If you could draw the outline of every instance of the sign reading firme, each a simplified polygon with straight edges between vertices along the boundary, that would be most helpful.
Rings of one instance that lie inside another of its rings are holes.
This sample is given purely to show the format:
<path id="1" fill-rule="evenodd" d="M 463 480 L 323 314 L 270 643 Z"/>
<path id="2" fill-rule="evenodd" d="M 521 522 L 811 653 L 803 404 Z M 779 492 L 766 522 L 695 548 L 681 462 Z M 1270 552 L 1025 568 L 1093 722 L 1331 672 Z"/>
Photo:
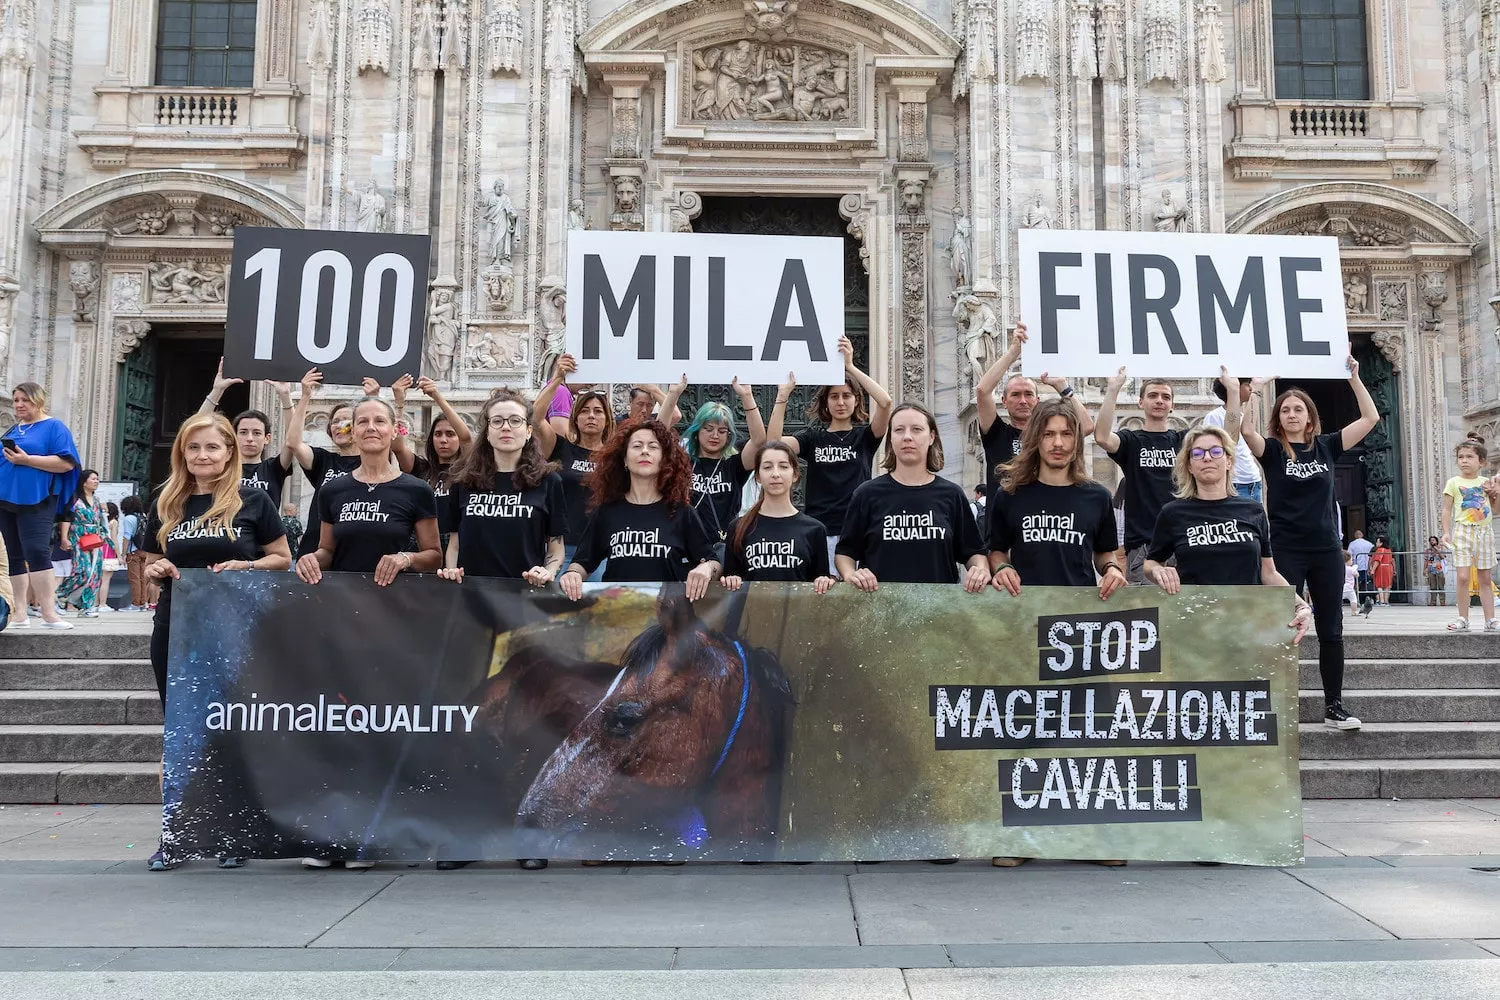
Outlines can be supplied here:
<path id="1" fill-rule="evenodd" d="M 782 383 L 792 371 L 801 385 L 826 385 L 843 381 L 845 368 L 836 346 L 844 332 L 843 241 L 837 238 L 703 234 L 573 231 L 568 234 L 567 316 L 566 348 L 578 360 L 578 382 L 676 382 L 685 372 L 692 383 Z"/>
<path id="2" fill-rule="evenodd" d="M 1024 230 L 1019 235 L 1022 316 L 1030 335 L 1021 357 L 1025 372 L 1084 377 L 1111 376 L 1123 365 L 1136 375 L 1167 377 L 1212 377 L 1225 365 L 1234 376 L 1295 376 L 1305 378 L 1347 378 L 1348 334 L 1337 240 L 1332 237 Z"/>

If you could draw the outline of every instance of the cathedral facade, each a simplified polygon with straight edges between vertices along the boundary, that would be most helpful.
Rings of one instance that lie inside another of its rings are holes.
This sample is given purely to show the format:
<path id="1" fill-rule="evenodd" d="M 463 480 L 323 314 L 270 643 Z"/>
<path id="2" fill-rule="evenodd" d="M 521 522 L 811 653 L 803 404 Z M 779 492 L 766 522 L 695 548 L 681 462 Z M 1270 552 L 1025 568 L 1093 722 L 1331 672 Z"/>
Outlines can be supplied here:
<path id="1" fill-rule="evenodd" d="M 973 397 L 976 365 L 1001 345 L 1018 314 L 1017 231 L 1026 227 L 1332 235 L 1341 242 L 1346 306 L 1357 357 L 1386 417 L 1339 489 L 1350 521 L 1413 550 L 1434 530 L 1452 445 L 1473 428 L 1500 445 L 1500 298 L 1496 270 L 1500 0 L 306 0 L 0 0 L 0 349 L 9 382 L 40 381 L 105 478 L 150 480 L 178 423 L 206 392 L 222 342 L 229 254 L 236 225 L 432 234 L 428 373 L 467 414 L 498 384 L 537 387 L 562 340 L 567 234 L 579 228 L 832 235 L 846 240 L 846 322 L 863 365 L 897 397 L 924 401 L 939 414 L 952 478 L 980 480 Z M 1214 405 L 1207 379 L 1177 381 L 1178 418 L 1187 421 Z M 1330 424 L 1353 412 L 1346 386 L 1308 383 Z M 225 404 L 271 406 L 270 389 L 256 385 Z M 311 415 L 313 439 L 326 429 L 326 405 Z"/>

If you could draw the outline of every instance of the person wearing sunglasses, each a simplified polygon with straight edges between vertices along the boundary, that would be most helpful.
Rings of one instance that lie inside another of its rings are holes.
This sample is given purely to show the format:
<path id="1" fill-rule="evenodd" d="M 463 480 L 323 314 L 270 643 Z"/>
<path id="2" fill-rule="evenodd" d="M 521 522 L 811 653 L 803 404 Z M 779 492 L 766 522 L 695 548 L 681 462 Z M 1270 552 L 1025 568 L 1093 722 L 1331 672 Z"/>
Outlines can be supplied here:
<path id="1" fill-rule="evenodd" d="M 533 437 L 542 456 L 557 463 L 566 502 L 565 566 L 570 564 L 589 520 L 588 508 L 590 492 L 585 480 L 595 469 L 597 455 L 614 432 L 615 420 L 607 393 L 591 389 L 578 392 L 574 397 L 566 434 L 559 434 L 547 418 L 553 399 L 569 375 L 576 371 L 576 360 L 568 353 L 558 359 L 551 378 L 537 396 L 532 409 Z M 602 563 L 591 579 L 601 579 L 603 568 Z"/>
<path id="2" fill-rule="evenodd" d="M 1144 570 L 1147 577 L 1168 594 L 1177 594 L 1182 585 L 1245 586 L 1291 586 L 1276 568 L 1271 552 L 1270 528 L 1265 509 L 1255 500 L 1235 494 L 1232 482 L 1236 443 L 1229 430 L 1202 424 L 1188 434 L 1176 458 L 1173 470 L 1176 498 L 1163 505 L 1147 550 Z M 1301 643 L 1311 621 L 1311 607 L 1295 593 L 1296 613 L 1288 627 L 1294 630 L 1293 644 Z"/>

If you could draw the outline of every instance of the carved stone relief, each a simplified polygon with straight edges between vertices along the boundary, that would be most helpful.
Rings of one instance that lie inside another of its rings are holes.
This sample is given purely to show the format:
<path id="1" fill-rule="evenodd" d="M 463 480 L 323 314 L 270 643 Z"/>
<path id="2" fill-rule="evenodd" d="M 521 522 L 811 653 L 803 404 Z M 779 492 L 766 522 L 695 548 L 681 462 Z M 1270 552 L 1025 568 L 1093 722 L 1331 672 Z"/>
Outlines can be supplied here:
<path id="1" fill-rule="evenodd" d="M 90 261 L 72 261 L 69 267 L 69 284 L 74 297 L 74 318 L 79 321 L 91 323 L 95 321 L 100 280 L 99 270 L 96 264 Z"/>
<path id="2" fill-rule="evenodd" d="M 899 129 L 898 160 L 905 162 L 925 162 L 929 156 L 928 129 L 928 105 L 924 102 L 902 102 L 899 106 Z"/>
<path id="3" fill-rule="evenodd" d="M 452 287 L 438 286 L 431 289 L 428 313 L 428 334 L 424 349 L 425 367 L 429 376 L 438 381 L 448 380 L 452 376 L 454 357 L 458 347 L 461 329 L 457 314 L 457 305 Z"/>
<path id="4" fill-rule="evenodd" d="M 307 64 L 316 69 L 327 69 L 334 59 L 335 14 L 332 9 L 332 0 L 312 0 L 309 11 L 309 24 Z"/>
<path id="5" fill-rule="evenodd" d="M 124 313 L 139 313 L 142 308 L 142 279 L 138 273 L 118 273 L 110 275 L 110 311 L 115 314 Z"/>
<path id="6" fill-rule="evenodd" d="M 116 319 L 113 329 L 115 363 L 123 363 L 126 359 L 142 342 L 150 330 L 150 322 L 136 318 Z"/>
<path id="7" fill-rule="evenodd" d="M 389 201 L 372 180 L 359 190 L 345 190 L 350 196 L 350 204 L 355 216 L 354 228 L 356 232 L 371 233 L 382 233 L 387 231 Z"/>
<path id="8" fill-rule="evenodd" d="M 468 39 L 469 17 L 467 8 L 468 0 L 445 0 L 442 10 L 441 39 L 439 54 L 439 64 L 447 70 L 460 72 L 467 69 L 469 48 Z"/>
<path id="9" fill-rule="evenodd" d="M 1177 202 L 1170 189 L 1162 189 L 1161 200 L 1154 209 L 1149 220 L 1158 232 L 1190 232 L 1187 207 Z"/>
<path id="10" fill-rule="evenodd" d="M 486 327 L 474 327 L 470 329 L 468 365 L 470 369 L 482 372 L 505 371 L 524 371 L 526 363 L 524 342 L 520 331 L 513 329 L 497 329 Z"/>
<path id="11" fill-rule="evenodd" d="M 124 220 L 113 228 L 114 234 L 120 236 L 134 235 L 153 236 L 165 234 L 168 224 L 167 212 L 161 209 L 146 209 L 135 214 L 133 218 Z"/>
<path id="12" fill-rule="evenodd" d="M 1050 35 L 1051 18 L 1050 9 L 1052 5 L 1050 0 L 1021 0 L 1017 10 L 1015 79 L 1019 81 L 1028 78 L 1049 79 L 1051 53 Z"/>
<path id="13" fill-rule="evenodd" d="M 1372 334 L 1372 341 L 1392 367 L 1399 372 L 1402 368 L 1404 349 L 1404 334 L 1398 331 L 1389 331 L 1381 330 Z"/>
<path id="14" fill-rule="evenodd" d="M 1075 77 L 1084 80 L 1091 80 L 1098 77 L 1098 46 L 1096 33 L 1095 0 L 1071 0 L 1072 13 L 1069 49 L 1071 70 Z"/>
<path id="15" fill-rule="evenodd" d="M 1097 24 L 1097 40 L 1100 75 L 1107 81 L 1119 81 L 1125 79 L 1125 50 L 1126 18 L 1123 0 L 1099 0 Z"/>
<path id="16" fill-rule="evenodd" d="M 362 73 L 368 70 L 377 70 L 383 73 L 389 73 L 391 64 L 394 38 L 394 15 L 391 4 L 385 0 L 366 0 L 359 9 L 355 18 L 354 56 L 356 71 Z"/>
<path id="17" fill-rule="evenodd" d="M 1144 32 L 1145 52 L 1145 81 L 1149 83 L 1158 80 L 1176 82 L 1180 74 L 1181 54 L 1180 38 L 1181 28 L 1178 18 L 1178 0 L 1147 0 Z"/>
<path id="18" fill-rule="evenodd" d="M 968 367 L 966 373 L 970 379 L 966 384 L 971 385 L 977 382 L 987 368 L 998 358 L 999 322 L 998 317 L 992 305 L 984 299 L 972 294 L 958 294 L 953 313 L 957 329 L 962 339 L 962 353 Z"/>
<path id="19" fill-rule="evenodd" d="M 486 22 L 486 42 L 489 72 L 493 75 L 505 73 L 516 73 L 520 72 L 523 35 L 519 0 L 491 0 Z"/>
<path id="20" fill-rule="evenodd" d="M 1049 229 L 1054 228 L 1054 220 L 1052 211 L 1044 202 L 1044 196 L 1040 191 L 1035 194 L 1033 201 L 1023 211 L 1018 222 L 1018 227 L 1024 229 Z"/>
<path id="21" fill-rule="evenodd" d="M 1221 6 L 1220 0 L 1198 0 L 1196 9 L 1198 18 L 1199 65 L 1203 82 L 1221 83 L 1227 76 Z"/>
<path id="22" fill-rule="evenodd" d="M 413 70 L 430 72 L 438 68 L 440 56 L 440 16 L 436 0 L 418 0 L 413 14 L 411 27 L 412 41 L 412 52 L 411 63 Z"/>
<path id="23" fill-rule="evenodd" d="M 492 266 L 485 269 L 481 278 L 486 301 L 491 311 L 499 313 L 508 312 L 513 305 L 515 284 L 513 274 L 508 266 Z"/>
<path id="24" fill-rule="evenodd" d="M 700 121 L 848 121 L 853 118 L 849 54 L 803 43 L 767 43 L 749 39 L 740 39 L 692 51 L 690 119 Z"/>
<path id="25" fill-rule="evenodd" d="M 180 262 L 153 262 L 148 267 L 149 280 L 148 299 L 153 304 L 222 304 L 225 300 L 226 269 L 224 264 L 211 262 L 199 263 L 193 259 Z"/>
<path id="26" fill-rule="evenodd" d="M 1345 275 L 1343 285 L 1343 291 L 1347 313 L 1351 315 L 1366 314 L 1369 310 L 1369 285 L 1365 274 L 1357 272 Z"/>
<path id="27" fill-rule="evenodd" d="M 841 198 L 839 207 L 840 215 L 848 221 L 847 232 L 860 242 L 859 256 L 864 269 L 868 274 L 870 253 L 867 240 L 871 218 L 871 208 L 861 194 L 848 194 Z"/>
<path id="28" fill-rule="evenodd" d="M 1405 282 L 1379 282 L 1376 286 L 1380 321 L 1386 322 L 1406 321 L 1409 315 L 1407 286 Z"/>
<path id="29" fill-rule="evenodd" d="M 613 177 L 614 210 L 611 216 L 611 229 L 619 231 L 640 231 L 643 227 L 643 216 L 640 203 L 641 189 L 640 178 L 632 174 L 621 174 Z"/>
<path id="30" fill-rule="evenodd" d="M 1423 331 L 1433 333 L 1442 327 L 1441 310 L 1449 296 L 1447 271 L 1431 270 L 1422 272 L 1420 277 L 1419 294 L 1426 309 L 1421 325 Z"/>
<path id="31" fill-rule="evenodd" d="M 995 45 L 997 35 L 995 0 L 953 0 L 954 34 L 962 43 L 963 51 L 956 65 L 953 80 L 953 95 L 959 97 L 965 95 L 973 83 L 995 81 L 997 74 L 997 56 Z"/>
<path id="32" fill-rule="evenodd" d="M 797 0 L 743 0 L 744 12 L 744 30 L 760 41 L 779 41 L 797 32 L 797 15 L 800 5 Z"/>

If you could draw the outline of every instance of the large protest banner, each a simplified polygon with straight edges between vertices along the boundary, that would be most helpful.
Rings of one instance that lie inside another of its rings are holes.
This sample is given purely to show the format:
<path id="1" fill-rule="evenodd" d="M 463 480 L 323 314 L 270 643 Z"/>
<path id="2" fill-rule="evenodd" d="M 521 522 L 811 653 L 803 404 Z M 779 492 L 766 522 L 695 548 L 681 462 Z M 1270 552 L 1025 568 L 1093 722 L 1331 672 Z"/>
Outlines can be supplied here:
<path id="1" fill-rule="evenodd" d="M 582 382 L 676 382 L 684 372 L 691 383 L 726 384 L 736 377 L 746 383 L 779 384 L 791 371 L 804 386 L 843 382 L 845 367 L 836 347 L 844 331 L 843 271 L 844 245 L 840 238 L 573 230 L 568 233 L 566 347 L 579 363 L 576 378 Z"/>
<path id="2" fill-rule="evenodd" d="M 823 597 L 804 584 L 756 584 L 689 605 L 679 590 L 655 585 L 589 587 L 582 602 L 508 582 L 410 577 L 378 590 L 368 578 L 329 574 L 314 588 L 283 574 L 185 572 L 174 595 L 166 731 L 166 847 L 178 857 L 287 857 L 321 852 L 368 859 L 517 858 L 870 860 L 1005 856 L 1219 861 L 1268 865 L 1296 864 L 1302 856 L 1295 659 L 1289 641 L 1290 591 L 1268 588 L 1189 588 L 1174 598 L 1144 587 L 1121 592 L 1104 605 L 1092 589 L 1028 589 L 1018 598 L 931 585 L 884 585 L 873 595 L 844 586 Z"/>
<path id="3" fill-rule="evenodd" d="M 1082 377 L 1112 376 L 1123 365 L 1133 374 L 1161 377 L 1213 377 L 1223 364 L 1236 376 L 1287 376 L 1346 379 L 1349 346 L 1338 244 L 1332 237 L 1049 230 L 1020 231 L 1021 316 L 1030 333 L 1021 358 L 1025 372 Z"/>

